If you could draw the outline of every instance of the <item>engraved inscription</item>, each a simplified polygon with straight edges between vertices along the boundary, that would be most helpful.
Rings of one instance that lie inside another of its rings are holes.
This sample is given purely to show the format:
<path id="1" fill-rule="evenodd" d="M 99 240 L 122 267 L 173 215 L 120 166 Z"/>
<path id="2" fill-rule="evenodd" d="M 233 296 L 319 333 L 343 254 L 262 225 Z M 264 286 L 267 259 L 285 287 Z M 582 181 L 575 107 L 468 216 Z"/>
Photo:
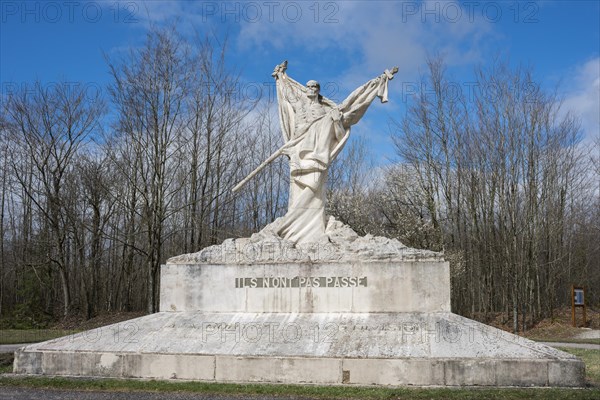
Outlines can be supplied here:
<path id="1" fill-rule="evenodd" d="M 321 288 L 340 288 L 367 287 L 367 276 L 319 277 L 310 277 L 296 276 L 294 277 L 249 277 L 235 278 L 235 288 L 304 288 L 308 287 Z"/>

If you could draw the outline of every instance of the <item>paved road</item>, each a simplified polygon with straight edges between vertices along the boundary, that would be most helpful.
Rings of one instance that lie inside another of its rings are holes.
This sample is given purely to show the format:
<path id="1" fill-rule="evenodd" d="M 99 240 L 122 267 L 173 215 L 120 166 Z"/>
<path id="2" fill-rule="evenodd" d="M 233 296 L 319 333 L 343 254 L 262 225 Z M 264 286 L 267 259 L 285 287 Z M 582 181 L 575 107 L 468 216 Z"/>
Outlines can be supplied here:
<path id="1" fill-rule="evenodd" d="M 16 351 L 19 348 L 26 346 L 27 344 L 8 344 L 3 345 L 0 345 L 0 353 L 8 353 Z"/>
<path id="2" fill-rule="evenodd" d="M 575 338 L 580 339 L 598 339 L 598 340 L 600 344 L 600 330 L 594 330 L 585 328 L 582 332 L 578 334 Z"/>
<path id="3" fill-rule="evenodd" d="M 285 400 L 310 400 L 310 398 L 300 397 L 287 397 L 228 395 L 195 394 L 189 393 L 164 393 L 142 392 L 106 392 L 84 391 L 68 391 L 48 389 L 18 388 L 4 387 L 0 389 L 0 400 Z"/>
<path id="4" fill-rule="evenodd" d="M 600 350 L 600 344 L 578 343 L 572 343 L 552 342 L 540 342 L 538 343 L 544 344 L 548 346 L 555 347 L 576 348 L 582 349 L 599 350 Z"/>

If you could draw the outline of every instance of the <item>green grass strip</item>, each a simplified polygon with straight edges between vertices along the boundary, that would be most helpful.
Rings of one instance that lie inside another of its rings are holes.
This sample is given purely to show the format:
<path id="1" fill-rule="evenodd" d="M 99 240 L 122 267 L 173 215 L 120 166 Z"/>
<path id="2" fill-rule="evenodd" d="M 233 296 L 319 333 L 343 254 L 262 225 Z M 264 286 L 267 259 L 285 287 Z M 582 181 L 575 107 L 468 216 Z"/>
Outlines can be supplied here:
<path id="1" fill-rule="evenodd" d="M 78 332 L 73 330 L 63 330 L 41 329 L 30 329 L 26 330 L 12 329 L 0 329 L 0 344 L 12 344 L 31 343 L 40 342 L 72 334 Z"/>
<path id="2" fill-rule="evenodd" d="M 52 377 L 17 377 L 1 376 L 0 381 L 0 387 L 7 386 L 21 386 L 35 388 L 74 390 L 116 391 L 175 392 L 214 394 L 294 396 L 300 396 L 318 399 L 326 398 L 331 399 L 346 399 L 350 398 L 365 399 L 522 399 L 600 399 L 600 388 L 579 389 L 522 388 L 496 388 L 492 389 L 484 388 L 395 388 L 333 386 L 325 387 L 321 386 L 242 384 L 233 384 L 190 382 L 172 382 L 148 380 L 86 379 Z"/>
<path id="3" fill-rule="evenodd" d="M 561 347 L 560 350 L 570 353 L 576 356 L 581 358 L 584 362 L 586 366 L 586 379 L 592 384 L 600 387 L 600 350 L 581 349 L 575 348 L 569 348 Z"/>

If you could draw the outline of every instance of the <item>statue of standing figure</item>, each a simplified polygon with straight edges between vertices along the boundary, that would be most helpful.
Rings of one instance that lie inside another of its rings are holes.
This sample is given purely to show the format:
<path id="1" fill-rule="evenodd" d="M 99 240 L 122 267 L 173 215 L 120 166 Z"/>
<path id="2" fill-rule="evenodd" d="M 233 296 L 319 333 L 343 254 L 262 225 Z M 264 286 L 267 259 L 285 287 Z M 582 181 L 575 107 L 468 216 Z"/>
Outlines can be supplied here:
<path id="1" fill-rule="evenodd" d="M 351 126 L 359 121 L 375 98 L 379 97 L 383 103 L 387 102 L 388 82 L 399 69 L 396 67 L 369 81 L 354 91 L 339 105 L 321 95 L 319 82 L 311 80 L 304 87 L 286 74 L 287 61 L 275 67 L 272 75 L 276 81 L 277 94 L 280 122 L 285 144 L 234 188 L 235 192 L 259 171 L 280 155 L 285 154 L 290 158 L 290 183 L 288 212 L 269 229 L 274 229 L 279 237 L 297 243 L 320 242 L 327 241 L 326 229 L 327 219 L 325 213 L 325 187 L 328 168 L 343 148 L 349 137 Z"/>

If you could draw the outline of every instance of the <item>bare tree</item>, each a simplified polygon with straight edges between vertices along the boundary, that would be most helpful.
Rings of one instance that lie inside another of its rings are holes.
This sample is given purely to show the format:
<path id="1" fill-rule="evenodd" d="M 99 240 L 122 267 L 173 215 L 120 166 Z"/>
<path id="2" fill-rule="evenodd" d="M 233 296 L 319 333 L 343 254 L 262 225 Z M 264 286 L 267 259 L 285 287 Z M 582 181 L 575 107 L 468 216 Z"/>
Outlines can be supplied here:
<path id="1" fill-rule="evenodd" d="M 511 69 L 501 63 L 494 64 L 489 70 L 478 69 L 476 73 L 478 90 L 470 101 L 463 96 L 449 96 L 445 90 L 450 86 L 442 60 L 429 61 L 429 75 L 423 80 L 423 90 L 410 105 L 406 118 L 398 124 L 395 138 L 398 154 L 406 165 L 400 169 L 391 170 L 390 186 L 391 198 L 399 206 L 396 215 L 413 215 L 413 219 L 433 229 L 424 236 L 434 238 L 429 248 L 444 249 L 452 264 L 453 306 L 458 312 L 473 315 L 501 310 L 513 315 L 514 329 L 518 329 L 518 315 L 529 312 L 533 318 L 550 314 L 560 296 L 556 290 L 566 283 L 563 271 L 571 269 L 567 240 L 570 215 L 568 205 L 580 196 L 584 187 L 589 184 L 590 175 L 582 174 L 585 164 L 578 149 L 579 127 L 577 120 L 570 115 L 560 114 L 560 103 L 555 94 L 543 91 L 528 69 Z M 398 217 L 398 226 L 407 222 Z M 385 215 L 394 217 L 393 209 Z"/>
<path id="2" fill-rule="evenodd" d="M 342 222 L 349 225 L 357 232 L 363 235 L 369 233 L 380 233 L 379 222 L 375 216 L 375 209 L 370 198 L 370 192 L 377 187 L 378 179 L 383 179 L 382 170 L 375 169 L 373 161 L 369 156 L 366 139 L 360 137 L 354 137 L 345 149 L 329 168 L 328 175 L 327 212 Z"/>
<path id="3" fill-rule="evenodd" d="M 62 187 L 66 177 L 71 169 L 78 151 L 88 138 L 98 127 L 98 120 L 103 111 L 103 103 L 98 99 L 90 99 L 83 87 L 64 83 L 46 87 L 38 83 L 30 91 L 24 89 L 11 95 L 6 105 L 6 112 L 9 130 L 13 145 L 10 162 L 16 178 L 21 185 L 25 194 L 41 215 L 49 230 L 51 243 L 47 255 L 47 260 L 59 273 L 63 297 L 63 313 L 66 317 L 71 311 L 71 287 L 69 277 L 72 266 L 70 262 L 68 247 L 70 241 L 64 200 L 67 195 Z M 21 174 L 27 168 L 22 162 L 31 163 L 33 175 Z M 35 179 L 33 183 L 29 178 Z"/>
<path id="4" fill-rule="evenodd" d="M 151 313 L 158 309 L 159 269 L 163 257 L 162 250 L 165 222 L 169 213 L 168 206 L 172 196 L 178 189 L 174 177 L 181 159 L 178 155 L 181 150 L 181 144 L 176 140 L 183 130 L 183 117 L 185 110 L 185 99 L 188 93 L 191 68 L 186 46 L 174 30 L 163 30 L 155 29 L 148 33 L 146 45 L 141 49 L 132 51 L 128 63 L 108 62 L 114 82 L 110 88 L 111 96 L 119 114 L 118 132 L 124 137 L 123 144 L 132 148 L 125 151 L 130 153 L 133 160 L 122 160 L 131 163 L 125 173 L 142 204 L 141 216 L 145 227 L 146 243 L 143 251 L 146 258 L 147 288 L 147 311 Z"/>

